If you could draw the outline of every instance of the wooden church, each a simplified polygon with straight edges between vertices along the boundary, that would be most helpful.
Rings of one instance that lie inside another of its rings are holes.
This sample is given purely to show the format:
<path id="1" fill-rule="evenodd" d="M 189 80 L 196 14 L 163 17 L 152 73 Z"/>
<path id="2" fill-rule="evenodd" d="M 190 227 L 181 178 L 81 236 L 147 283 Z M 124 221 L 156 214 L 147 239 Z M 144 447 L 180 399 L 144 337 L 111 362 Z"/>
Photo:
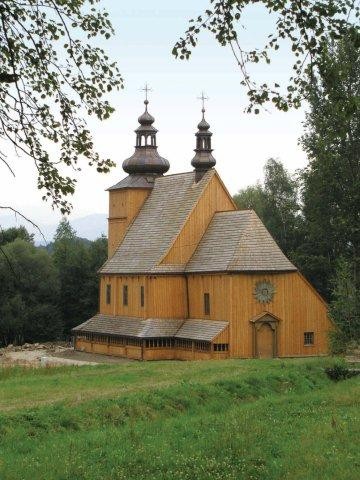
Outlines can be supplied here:
<path id="1" fill-rule="evenodd" d="M 165 176 L 170 163 L 158 154 L 154 118 L 148 113 L 148 99 L 145 99 L 145 111 L 138 119 L 140 125 L 136 131 L 136 145 L 134 154 L 122 163 L 128 176 L 109 189 L 108 259 L 100 270 L 100 306 L 98 314 L 73 329 L 75 350 L 146 360 L 169 359 L 193 360 L 198 359 L 253 358 L 313 356 L 327 354 L 327 336 L 331 326 L 327 313 L 327 306 L 320 296 L 282 252 L 253 210 L 238 210 L 214 167 L 216 162 L 212 154 L 210 127 L 203 114 L 196 135 L 195 155 L 192 161 L 193 171 Z"/>

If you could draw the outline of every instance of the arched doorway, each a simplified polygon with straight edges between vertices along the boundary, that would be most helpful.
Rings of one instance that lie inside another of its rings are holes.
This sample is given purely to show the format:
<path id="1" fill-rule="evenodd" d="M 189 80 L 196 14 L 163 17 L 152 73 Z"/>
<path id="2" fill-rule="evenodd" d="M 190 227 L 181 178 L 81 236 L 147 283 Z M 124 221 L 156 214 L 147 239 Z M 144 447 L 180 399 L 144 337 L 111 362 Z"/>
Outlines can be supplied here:
<path id="1" fill-rule="evenodd" d="M 277 356 L 277 335 L 279 318 L 268 312 L 264 312 L 251 320 L 253 327 L 253 355 L 257 358 L 272 358 Z"/>
<path id="2" fill-rule="evenodd" d="M 274 332 L 269 323 L 262 322 L 257 332 L 257 354 L 258 358 L 274 358 Z"/>

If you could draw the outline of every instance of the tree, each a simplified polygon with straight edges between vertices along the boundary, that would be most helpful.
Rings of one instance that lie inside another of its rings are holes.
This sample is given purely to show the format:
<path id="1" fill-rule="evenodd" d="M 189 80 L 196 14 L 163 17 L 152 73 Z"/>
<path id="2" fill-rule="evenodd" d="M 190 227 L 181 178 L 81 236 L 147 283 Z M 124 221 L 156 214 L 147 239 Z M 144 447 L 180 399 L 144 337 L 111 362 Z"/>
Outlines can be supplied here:
<path id="1" fill-rule="evenodd" d="M 0 257 L 0 316 L 0 343 L 5 344 L 38 341 L 55 340 L 61 338 L 62 332 L 62 325 L 59 313 L 56 306 L 56 300 L 59 294 L 59 286 L 56 269 L 51 258 L 45 250 L 38 249 L 25 240 L 18 238 L 3 247 L 7 258 L 10 259 L 11 269 L 4 257 Z"/>
<path id="2" fill-rule="evenodd" d="M 236 204 L 239 209 L 250 209 L 254 210 L 264 223 L 266 220 L 264 214 L 265 205 L 266 201 L 265 194 L 263 186 L 259 182 L 255 185 L 251 185 L 245 188 L 240 190 L 233 198 Z"/>
<path id="3" fill-rule="evenodd" d="M 271 102 L 280 110 L 285 111 L 292 107 L 296 108 L 300 106 L 306 92 L 309 77 L 322 67 L 323 56 L 328 40 L 338 40 L 344 37 L 351 25 L 359 35 L 359 3 L 353 0 L 290 0 L 210 0 L 210 4 L 203 14 L 190 21 L 190 25 L 184 37 L 180 38 L 173 49 L 173 54 L 181 59 L 188 59 L 197 43 L 200 30 L 208 30 L 213 34 L 221 46 L 230 46 L 242 76 L 241 84 L 246 87 L 249 100 L 248 112 L 259 113 L 259 106 Z M 265 83 L 259 85 L 248 72 L 248 65 L 263 62 L 269 64 L 275 52 L 283 47 L 289 48 L 294 56 L 292 74 L 285 88 L 277 83 L 272 85 Z M 248 50 L 244 50 L 237 27 L 242 27 L 247 8 L 255 5 L 264 7 L 264 15 L 271 15 L 276 22 L 274 30 L 269 36 L 265 45 Z M 357 35 L 357 46 L 360 46 L 360 39 Z"/>
<path id="4" fill-rule="evenodd" d="M 83 157 L 100 172 L 107 172 L 114 163 L 108 159 L 101 159 L 94 149 L 93 141 L 84 118 L 85 114 L 94 115 L 101 120 L 107 119 L 114 110 L 103 97 L 112 90 L 123 86 L 121 77 L 115 64 L 111 62 L 103 50 L 89 43 L 97 37 L 109 38 L 114 32 L 106 12 L 96 8 L 97 0 L 22 0 L 7 0 L 0 3 L 0 138 L 14 146 L 16 150 L 33 160 L 38 172 L 38 188 L 44 190 L 43 200 L 48 198 L 64 213 L 69 213 L 71 206 L 65 197 L 74 192 L 76 180 L 64 173 L 62 167 L 68 167 L 73 170 L 80 170 L 79 159 Z M 57 147 L 58 156 L 50 157 L 49 148 L 50 143 Z M 0 159 L 13 173 L 11 165 L 2 151 Z"/>
<path id="5" fill-rule="evenodd" d="M 303 245 L 299 253 L 308 264 L 309 275 L 313 282 L 321 288 L 323 294 L 329 298 L 331 290 L 331 280 L 335 275 L 336 260 L 341 257 L 350 262 L 358 290 L 360 292 L 360 132 L 360 52 L 357 35 L 351 31 L 345 40 L 335 43 L 329 43 L 327 50 L 323 53 L 322 68 L 309 86 L 308 91 L 310 110 L 306 118 L 306 131 L 302 139 L 302 144 L 309 157 L 309 165 L 302 173 L 305 228 L 306 234 Z"/>
<path id="6" fill-rule="evenodd" d="M 298 202 L 298 184 L 296 180 L 291 177 L 280 161 L 273 159 L 269 159 L 266 163 L 264 169 L 265 176 L 263 185 L 258 183 L 254 186 L 247 187 L 234 196 L 234 200 L 239 208 L 247 208 L 254 209 L 274 238 L 287 256 L 294 261 L 294 253 L 298 246 L 300 239 L 301 218 L 300 213 L 300 206 Z"/>
<path id="7" fill-rule="evenodd" d="M 98 311 L 98 281 L 97 272 L 107 257 L 107 241 L 104 237 L 93 242 L 85 243 L 79 239 L 67 220 L 63 218 L 58 227 L 54 238 L 53 255 L 54 261 L 58 271 L 60 286 L 60 293 L 58 299 L 58 305 L 63 321 L 65 329 L 65 334 L 69 335 L 72 328 L 86 320 Z"/>
<path id="8" fill-rule="evenodd" d="M 19 226 L 21 227 L 14 227 L 4 230 L 0 229 L 0 246 L 13 242 L 16 238 L 19 238 L 29 243 L 33 244 L 34 242 L 34 236 L 33 234 L 29 234 L 25 227 L 23 226 Z"/>
<path id="9" fill-rule="evenodd" d="M 343 353 L 349 343 L 354 342 L 360 343 L 360 298 L 358 286 L 358 280 L 355 275 L 352 264 L 347 260 L 341 257 L 337 263 L 336 274 L 333 280 L 333 298 L 330 304 L 330 315 L 337 327 L 332 334 L 332 348 L 335 353 Z"/>

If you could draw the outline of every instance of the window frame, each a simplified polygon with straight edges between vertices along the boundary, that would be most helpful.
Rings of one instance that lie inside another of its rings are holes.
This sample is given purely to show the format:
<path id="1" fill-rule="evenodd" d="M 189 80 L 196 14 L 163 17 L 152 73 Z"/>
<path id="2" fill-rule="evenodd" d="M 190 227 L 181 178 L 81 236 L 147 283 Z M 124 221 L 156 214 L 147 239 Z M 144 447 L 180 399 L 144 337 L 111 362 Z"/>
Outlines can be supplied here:
<path id="1" fill-rule="evenodd" d="M 143 307 L 145 306 L 145 289 L 143 285 L 141 285 L 140 288 L 140 306 Z"/>
<path id="2" fill-rule="evenodd" d="M 123 284 L 122 295 L 122 302 L 123 306 L 128 306 L 129 295 L 128 294 L 128 286 L 126 283 L 124 286 Z"/>
<path id="3" fill-rule="evenodd" d="M 307 331 L 305 332 L 304 333 L 304 346 L 314 346 L 315 342 L 315 338 L 314 331 Z"/>
<path id="4" fill-rule="evenodd" d="M 211 312 L 210 299 L 210 293 L 208 292 L 204 292 L 203 296 L 204 308 L 204 315 L 209 316 Z"/>
<path id="5" fill-rule="evenodd" d="M 111 305 L 111 284 L 106 284 L 105 298 L 106 304 L 107 305 Z"/>

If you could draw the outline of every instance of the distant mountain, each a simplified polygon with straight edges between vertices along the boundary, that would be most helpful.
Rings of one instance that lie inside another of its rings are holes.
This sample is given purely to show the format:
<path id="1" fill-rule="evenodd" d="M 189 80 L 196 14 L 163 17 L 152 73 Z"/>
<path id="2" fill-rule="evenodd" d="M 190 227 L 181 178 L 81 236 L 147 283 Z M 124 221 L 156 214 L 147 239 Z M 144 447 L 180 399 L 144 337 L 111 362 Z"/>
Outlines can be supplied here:
<path id="1" fill-rule="evenodd" d="M 89 240 L 94 240 L 103 234 L 107 236 L 107 214 L 93 214 L 83 217 L 73 219 L 69 218 L 70 223 L 76 232 L 77 236 Z M 26 221 L 19 217 L 15 218 L 15 216 L 8 215 L 6 216 L 0 216 L 0 227 L 4 229 L 17 226 L 24 225 L 27 230 L 31 233 L 34 233 L 35 245 L 42 245 L 45 243 L 40 233 Z M 50 243 L 53 239 L 58 224 L 38 224 L 47 242 Z"/>

